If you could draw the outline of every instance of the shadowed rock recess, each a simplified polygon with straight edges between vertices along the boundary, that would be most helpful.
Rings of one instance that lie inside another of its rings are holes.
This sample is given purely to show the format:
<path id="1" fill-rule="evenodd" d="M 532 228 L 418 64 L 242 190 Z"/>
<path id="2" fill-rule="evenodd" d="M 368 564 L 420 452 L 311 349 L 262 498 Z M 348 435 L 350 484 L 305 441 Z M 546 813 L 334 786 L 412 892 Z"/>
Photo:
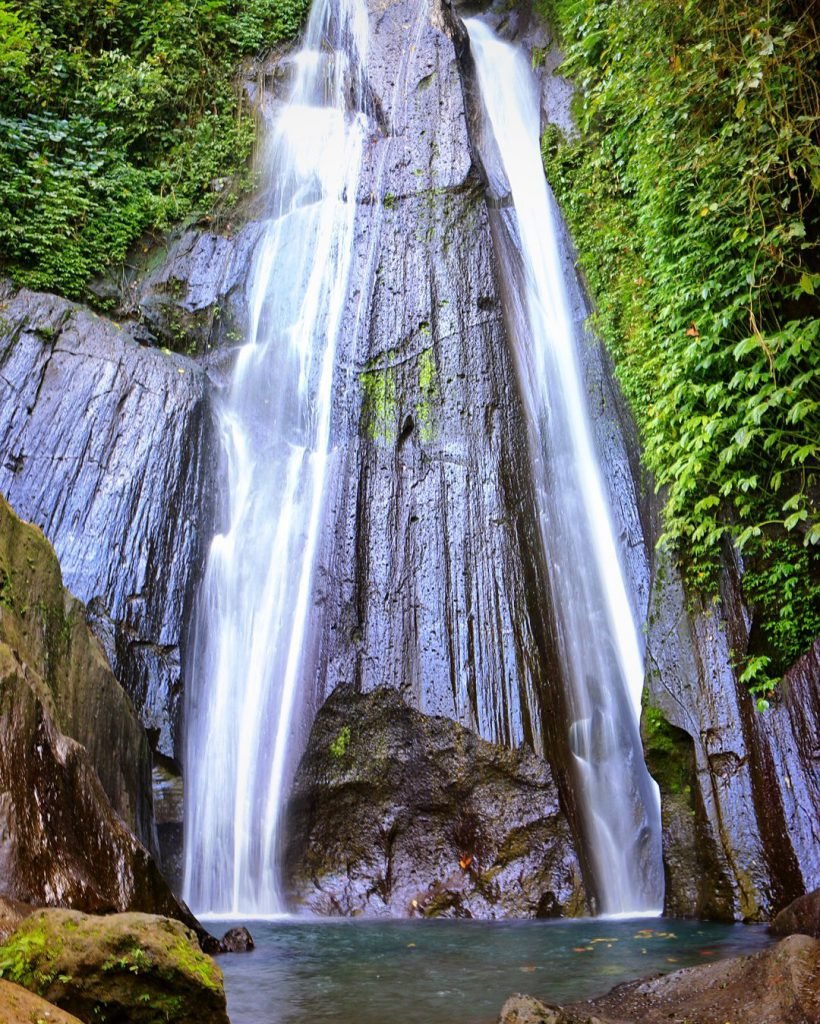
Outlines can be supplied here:
<path id="1" fill-rule="evenodd" d="M 151 801 L 150 753 L 147 740 L 129 700 L 113 676 L 99 644 L 87 630 L 84 607 L 63 588 L 56 556 L 39 530 L 19 520 L 0 497 L 0 893 L 13 899 L 42 904 L 62 904 L 93 911 L 136 909 L 163 913 L 192 920 L 172 895 L 148 851 L 155 848 Z"/>
<path id="2" fill-rule="evenodd" d="M 511 751 L 484 741 L 445 717 L 428 717 L 409 708 L 395 691 L 381 688 L 361 696 L 349 688 L 339 688 L 320 710 L 297 775 L 290 807 L 285 873 L 294 902 L 321 914 L 470 917 L 579 915 L 587 908 L 571 832 L 559 805 L 558 794 L 546 763 L 526 750 Z"/>

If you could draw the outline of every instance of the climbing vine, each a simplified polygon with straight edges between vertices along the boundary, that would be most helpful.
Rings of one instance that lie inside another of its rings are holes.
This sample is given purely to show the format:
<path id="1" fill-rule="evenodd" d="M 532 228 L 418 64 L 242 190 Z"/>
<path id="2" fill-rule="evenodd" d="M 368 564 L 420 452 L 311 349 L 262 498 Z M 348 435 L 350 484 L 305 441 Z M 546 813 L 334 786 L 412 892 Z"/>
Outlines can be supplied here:
<path id="1" fill-rule="evenodd" d="M 639 422 L 646 462 L 666 500 L 664 542 L 678 549 L 692 586 L 714 591 L 722 550 L 731 542 L 745 562 L 744 593 L 755 614 L 751 647 L 740 667 L 744 682 L 766 691 L 820 632 L 818 477 L 820 458 L 820 347 L 817 191 L 820 187 L 818 37 L 809 4 L 779 0 L 753 5 L 739 0 L 542 0 L 542 10 L 558 28 L 566 56 L 562 71 L 576 80 L 578 136 L 569 140 L 551 127 L 542 139 L 545 167 L 575 235 L 581 265 L 595 298 L 597 326 L 615 356 L 619 377 Z"/>
<path id="2" fill-rule="evenodd" d="M 156 4 L 132 0 L 0 0 L 0 268 L 19 283 L 82 297 L 89 278 L 109 264 L 122 261 L 129 246 L 146 228 L 160 228 L 212 203 L 228 177 L 245 167 L 254 136 L 254 123 L 233 83 L 239 60 L 297 33 L 309 0 L 162 0 Z"/>

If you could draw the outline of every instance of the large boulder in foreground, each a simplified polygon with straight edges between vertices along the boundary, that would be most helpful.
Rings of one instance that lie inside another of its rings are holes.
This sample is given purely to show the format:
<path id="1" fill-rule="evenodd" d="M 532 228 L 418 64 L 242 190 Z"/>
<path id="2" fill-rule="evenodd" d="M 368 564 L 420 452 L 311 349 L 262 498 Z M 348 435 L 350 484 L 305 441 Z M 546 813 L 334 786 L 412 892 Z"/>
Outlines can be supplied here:
<path id="1" fill-rule="evenodd" d="M 286 874 L 294 901 L 322 914 L 408 915 L 477 917 L 577 915 L 586 909 L 578 858 L 548 765 L 528 750 L 509 750 L 485 741 L 448 718 L 426 716 L 410 708 L 393 689 L 382 688 L 363 695 L 346 686 L 335 691 L 317 715 L 296 779 L 289 810 Z"/>
<path id="2" fill-rule="evenodd" d="M 549 1006 L 531 997 L 518 995 L 511 997 L 502 1009 L 498 1024 L 647 1024 L 807 1024 L 815 1024 L 820 1018 L 820 942 L 807 936 L 795 935 L 760 953 L 681 970 L 658 978 L 619 985 L 601 999 L 566 1007 Z"/>
<path id="3" fill-rule="evenodd" d="M 87 629 L 84 607 L 63 589 L 57 558 L 39 529 L 19 520 L 0 497 L 0 893 L 14 900 L 43 905 L 64 905 L 95 912 L 134 909 L 189 918 L 167 886 L 146 845 L 152 845 L 150 752 L 145 735 L 129 700 L 111 672 L 100 645 Z"/>
<path id="4" fill-rule="evenodd" d="M 43 910 L 30 915 L 0 949 L 0 971 L 4 977 L 32 991 L 89 1024 L 154 1024 L 159 1021 L 175 1024 L 229 1024 L 221 971 L 213 960 L 201 952 L 195 933 L 173 919 L 135 913 L 98 917 L 65 910 Z"/>

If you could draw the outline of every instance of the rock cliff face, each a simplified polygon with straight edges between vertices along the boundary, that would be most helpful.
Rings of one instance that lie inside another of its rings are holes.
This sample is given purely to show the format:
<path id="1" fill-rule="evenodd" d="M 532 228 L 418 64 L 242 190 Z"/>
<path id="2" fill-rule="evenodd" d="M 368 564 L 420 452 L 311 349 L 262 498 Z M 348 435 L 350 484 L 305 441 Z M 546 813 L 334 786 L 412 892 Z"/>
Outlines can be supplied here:
<path id="1" fill-rule="evenodd" d="M 481 169 L 472 157 L 470 55 L 453 8 L 444 0 L 398 1 L 371 5 L 370 78 L 375 131 L 365 157 L 352 286 L 338 357 L 333 445 L 338 452 L 316 582 L 317 668 L 305 696 L 308 717 L 342 683 L 364 693 L 389 685 L 421 713 L 446 716 L 491 741 L 515 748 L 524 743 L 547 756 L 571 822 L 576 814 L 563 763 L 565 716 L 554 659 L 547 578 L 540 554 L 522 411 L 507 344 Z M 137 344 L 146 338 L 199 354 L 238 341 L 244 326 L 244 293 L 259 229 L 254 219 L 223 232 L 189 229 L 123 295 L 124 327 L 54 296 L 0 292 L 0 490 L 21 514 L 40 525 L 58 552 L 68 586 L 87 604 L 89 618 L 163 760 L 162 787 L 173 789 L 162 828 L 180 833 L 178 788 L 168 773 L 178 757 L 184 647 L 197 575 L 213 525 L 207 497 L 216 471 L 208 407 L 221 372 L 214 357 L 188 358 Z M 731 651 L 744 649 L 744 611 L 729 573 L 721 605 L 693 611 L 673 567 L 658 562 L 648 575 L 658 525 L 644 507 L 635 443 L 605 359 L 591 342 L 584 357 L 596 432 L 624 542 L 637 609 L 651 608 L 648 635 L 648 709 L 644 725 L 648 758 L 663 788 L 668 912 L 760 919 L 820 882 L 817 823 L 818 647 L 791 671 L 772 710 L 760 717 L 734 675 Z M 57 732 L 74 728 L 115 807 L 121 768 L 105 761 L 110 739 L 77 709 L 67 683 Z M 547 36 L 522 11 L 498 14 L 497 24 L 510 36 L 543 47 Z M 566 120 L 567 88 L 552 76 L 544 88 L 545 118 Z M 147 804 L 121 811 L 147 844 L 153 842 Z M 47 698 L 21 688 L 25 716 L 51 721 Z M 572 301 L 579 322 L 588 313 L 579 288 Z M 120 738 L 130 764 L 144 756 Z M 58 756 L 56 732 L 44 748 Z"/>
<path id="2" fill-rule="evenodd" d="M 96 911 L 139 909 L 190 918 L 171 894 L 149 852 L 156 842 L 151 806 L 150 752 L 146 736 L 125 693 L 112 675 L 100 645 L 87 630 L 84 607 L 63 588 L 57 559 L 39 529 L 18 520 L 0 497 L 0 893 L 13 899 L 42 904 L 64 905 Z"/>
<path id="3" fill-rule="evenodd" d="M 123 328 L 81 307 L 54 296 L 23 292 L 0 296 L 0 490 L 20 514 L 40 526 L 57 551 L 68 587 L 85 602 L 116 673 L 131 696 L 159 751 L 174 756 L 182 695 L 180 652 L 202 537 L 203 488 L 209 475 L 206 452 L 207 410 L 204 372 L 191 360 L 140 347 Z"/>
<path id="4" fill-rule="evenodd" d="M 394 690 L 384 688 L 360 696 L 350 688 L 339 688 L 319 711 L 298 773 L 289 810 L 286 876 L 295 902 L 320 914 L 359 915 L 490 917 L 546 917 L 583 914 L 587 907 L 571 831 L 560 807 L 557 790 L 545 761 L 524 750 L 513 751 L 485 742 L 447 718 L 425 716 L 409 708 Z"/>
<path id="5" fill-rule="evenodd" d="M 750 621 L 741 601 L 736 570 L 730 566 L 725 570 L 721 603 L 698 603 L 686 595 L 676 569 L 669 563 L 656 565 L 648 635 L 647 697 L 644 730 L 650 767 L 657 771 L 663 794 L 668 913 L 764 921 L 805 891 L 816 888 L 820 880 L 820 848 L 816 808 L 820 805 L 817 737 L 820 733 L 820 641 L 786 675 L 769 711 L 757 713 L 752 697 L 738 681 L 733 665 L 735 652 L 745 650 Z"/>

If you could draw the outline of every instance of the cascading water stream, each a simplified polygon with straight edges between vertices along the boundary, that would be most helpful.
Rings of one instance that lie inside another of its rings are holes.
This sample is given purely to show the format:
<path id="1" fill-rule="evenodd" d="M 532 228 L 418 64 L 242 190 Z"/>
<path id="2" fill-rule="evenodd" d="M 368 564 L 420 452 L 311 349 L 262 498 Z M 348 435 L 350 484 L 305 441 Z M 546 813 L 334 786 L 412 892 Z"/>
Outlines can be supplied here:
<path id="1" fill-rule="evenodd" d="M 539 505 L 540 530 L 549 576 L 571 720 L 568 740 L 588 853 L 601 914 L 660 912 L 663 894 L 658 791 L 645 766 L 638 728 L 643 677 L 643 655 L 592 435 L 577 351 L 578 343 L 563 278 L 552 199 L 542 169 L 539 144 L 539 105 L 534 77 L 522 53 L 498 39 L 481 20 L 466 21 L 485 115 L 480 148 L 495 205 L 494 228 L 510 258 L 500 260 L 507 295 L 506 310 L 529 428 L 530 451 Z"/>
<path id="2" fill-rule="evenodd" d="M 312 583 L 330 461 L 331 394 L 337 337 L 348 287 L 357 191 L 367 127 L 363 70 L 367 46 L 367 16 L 363 0 L 318 0 L 313 8 L 302 49 L 295 55 L 290 98 L 274 112 L 268 134 L 266 167 L 270 216 L 258 245 L 250 289 L 250 329 L 217 412 L 227 476 L 223 498 L 227 528 L 212 541 L 198 603 L 186 725 L 186 805 L 184 897 L 196 911 L 206 914 L 275 914 L 285 911 L 277 870 L 281 802 L 289 771 L 288 748 L 301 681 L 310 675 L 312 643 Z"/>

